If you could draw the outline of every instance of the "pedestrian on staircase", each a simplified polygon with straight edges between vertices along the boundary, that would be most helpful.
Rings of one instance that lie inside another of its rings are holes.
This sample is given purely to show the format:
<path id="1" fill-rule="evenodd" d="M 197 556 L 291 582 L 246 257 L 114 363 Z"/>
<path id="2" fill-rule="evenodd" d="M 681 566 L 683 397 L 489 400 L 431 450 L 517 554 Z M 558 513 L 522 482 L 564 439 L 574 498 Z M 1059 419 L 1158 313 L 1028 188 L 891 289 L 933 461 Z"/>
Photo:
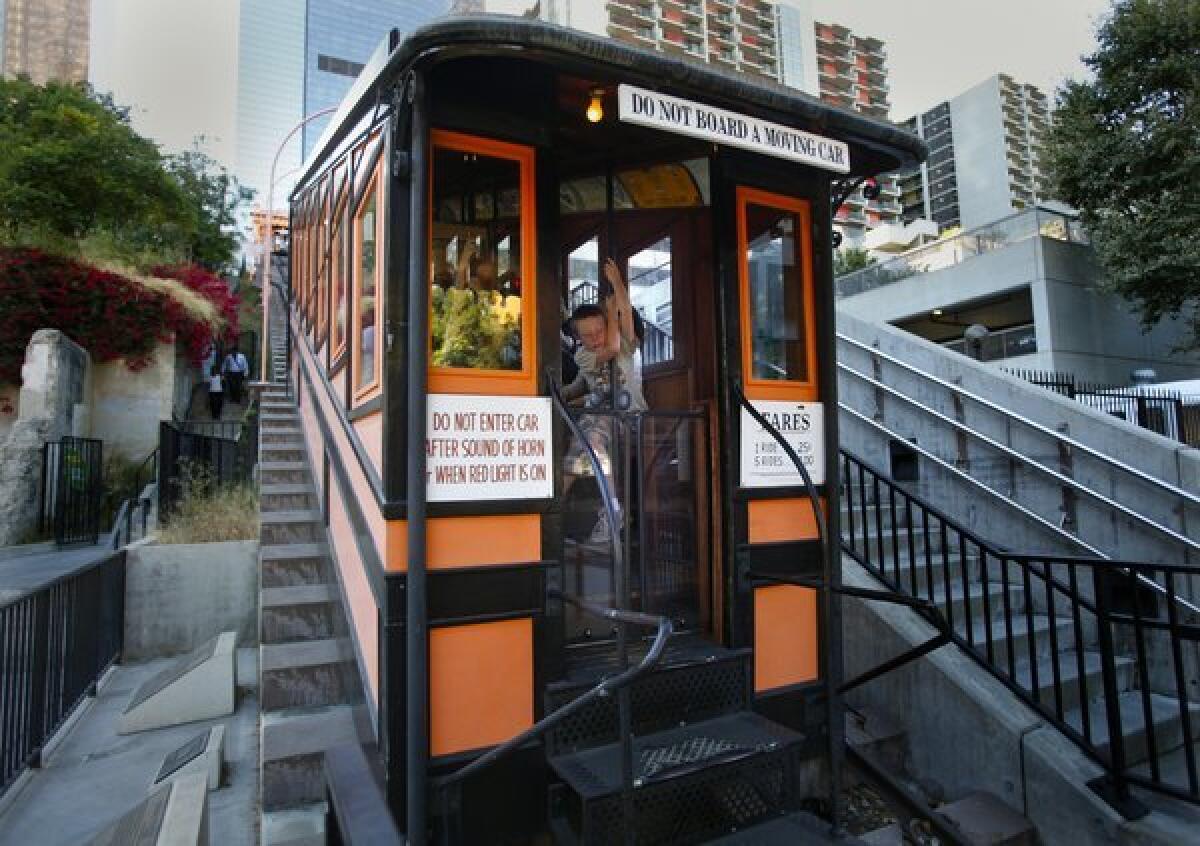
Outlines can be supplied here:
<path id="1" fill-rule="evenodd" d="M 210 412 L 211 419 L 215 421 L 221 420 L 222 411 L 224 402 L 224 387 L 222 374 L 214 369 L 209 378 L 208 383 L 208 392 Z"/>
<path id="2" fill-rule="evenodd" d="M 241 403 L 243 385 L 248 369 L 248 363 L 245 355 L 240 352 L 235 341 L 222 366 L 222 372 L 227 376 L 231 402 Z"/>

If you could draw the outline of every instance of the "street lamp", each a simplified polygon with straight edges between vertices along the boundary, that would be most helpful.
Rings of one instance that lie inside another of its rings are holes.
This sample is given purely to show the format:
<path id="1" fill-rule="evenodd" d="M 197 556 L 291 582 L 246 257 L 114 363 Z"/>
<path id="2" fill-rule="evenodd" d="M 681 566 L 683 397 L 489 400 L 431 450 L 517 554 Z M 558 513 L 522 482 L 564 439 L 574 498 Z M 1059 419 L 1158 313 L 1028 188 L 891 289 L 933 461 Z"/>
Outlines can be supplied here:
<path id="1" fill-rule="evenodd" d="M 270 321 L 270 262 L 274 240 L 274 220 L 273 197 L 276 165 L 283 150 L 295 134 L 312 121 L 335 112 L 337 107 L 333 106 L 319 110 L 302 118 L 287 134 L 280 143 L 273 157 L 268 185 L 267 206 L 267 224 L 261 260 L 260 282 L 262 290 L 262 329 L 261 350 L 263 366 L 261 376 L 264 381 L 270 381 L 268 367 L 271 366 L 269 333 Z"/>
<path id="2" fill-rule="evenodd" d="M 987 327 L 981 324 L 976 323 L 967 327 L 964 332 L 964 338 L 969 356 L 979 361 L 983 361 L 982 350 L 982 345 L 984 340 L 990 333 Z"/>

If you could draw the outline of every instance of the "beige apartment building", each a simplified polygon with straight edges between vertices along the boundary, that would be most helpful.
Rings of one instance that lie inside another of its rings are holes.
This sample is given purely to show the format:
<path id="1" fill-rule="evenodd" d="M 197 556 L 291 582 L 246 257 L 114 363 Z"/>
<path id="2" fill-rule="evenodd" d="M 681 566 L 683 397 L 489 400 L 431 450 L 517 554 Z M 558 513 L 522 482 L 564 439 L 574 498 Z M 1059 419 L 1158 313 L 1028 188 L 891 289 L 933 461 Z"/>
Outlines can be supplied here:
<path id="1" fill-rule="evenodd" d="M 0 0 L 0 73 L 7 77 L 27 75 L 39 85 L 51 80 L 82 82 L 87 81 L 89 60 L 89 22 L 90 0 Z"/>

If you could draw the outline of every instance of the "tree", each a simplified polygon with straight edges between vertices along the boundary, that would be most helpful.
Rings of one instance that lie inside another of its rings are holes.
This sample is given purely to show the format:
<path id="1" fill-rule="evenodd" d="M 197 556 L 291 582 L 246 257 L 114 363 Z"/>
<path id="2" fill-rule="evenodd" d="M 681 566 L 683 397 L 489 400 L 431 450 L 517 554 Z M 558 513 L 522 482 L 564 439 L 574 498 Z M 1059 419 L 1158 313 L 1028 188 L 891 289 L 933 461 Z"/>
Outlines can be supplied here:
<path id="1" fill-rule="evenodd" d="M 1069 81 L 1059 92 L 1055 121 L 1048 138 L 1048 162 L 1058 197 L 1079 209 L 1103 267 L 1107 286 L 1134 302 L 1147 329 L 1165 317 L 1184 316 L 1192 321 L 1191 346 L 1200 346 L 1198 315 L 1200 303 L 1200 83 L 1200 4 L 1193 0 L 1118 0 L 1098 33 L 1099 50 L 1083 59 L 1096 77 L 1090 82 Z"/>
<path id="2" fill-rule="evenodd" d="M 13 244 L 42 236 L 65 243 L 100 235 L 109 240 L 118 254 L 145 256 L 162 261 L 194 261 L 213 271 L 229 269 L 238 245 L 234 227 L 237 207 L 250 196 L 212 160 L 197 150 L 165 158 L 154 143 L 138 135 L 130 125 L 127 112 L 85 86 L 54 82 L 39 87 L 25 78 L 0 79 L 0 238 Z"/>
<path id="3" fill-rule="evenodd" d="M 835 278 L 842 276 L 875 264 L 876 260 L 863 248 L 848 247 L 834 252 L 833 270 Z"/>

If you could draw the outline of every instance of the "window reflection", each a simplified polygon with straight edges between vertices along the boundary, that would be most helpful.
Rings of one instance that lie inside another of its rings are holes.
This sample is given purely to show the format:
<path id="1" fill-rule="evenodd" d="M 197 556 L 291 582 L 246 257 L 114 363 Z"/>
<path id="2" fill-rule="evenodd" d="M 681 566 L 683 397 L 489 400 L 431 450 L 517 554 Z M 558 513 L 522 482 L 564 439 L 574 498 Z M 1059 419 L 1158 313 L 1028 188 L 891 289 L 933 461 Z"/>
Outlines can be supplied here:
<path id="1" fill-rule="evenodd" d="M 358 257 L 357 278 L 359 282 L 358 323 L 359 345 L 359 359 L 356 388 L 364 388 L 375 382 L 376 362 L 376 302 L 377 298 L 376 261 L 376 194 L 373 188 L 369 194 L 358 221 Z"/>
<path id="2" fill-rule="evenodd" d="M 750 203 L 745 206 L 747 241 L 747 266 L 753 378 L 760 380 L 809 382 L 802 278 L 796 248 L 797 216 L 792 212 Z"/>
<path id="3" fill-rule="evenodd" d="M 433 366 L 490 370 L 522 370 L 521 230 L 520 163 L 508 159 L 439 148 L 435 153 L 433 171 L 434 217 L 432 233 L 431 354 Z"/>
<path id="4" fill-rule="evenodd" d="M 628 281 L 631 304 L 642 319 L 643 335 L 641 351 L 644 364 L 648 366 L 673 359 L 672 251 L 670 237 L 666 237 L 630 257 L 628 265 Z"/>

